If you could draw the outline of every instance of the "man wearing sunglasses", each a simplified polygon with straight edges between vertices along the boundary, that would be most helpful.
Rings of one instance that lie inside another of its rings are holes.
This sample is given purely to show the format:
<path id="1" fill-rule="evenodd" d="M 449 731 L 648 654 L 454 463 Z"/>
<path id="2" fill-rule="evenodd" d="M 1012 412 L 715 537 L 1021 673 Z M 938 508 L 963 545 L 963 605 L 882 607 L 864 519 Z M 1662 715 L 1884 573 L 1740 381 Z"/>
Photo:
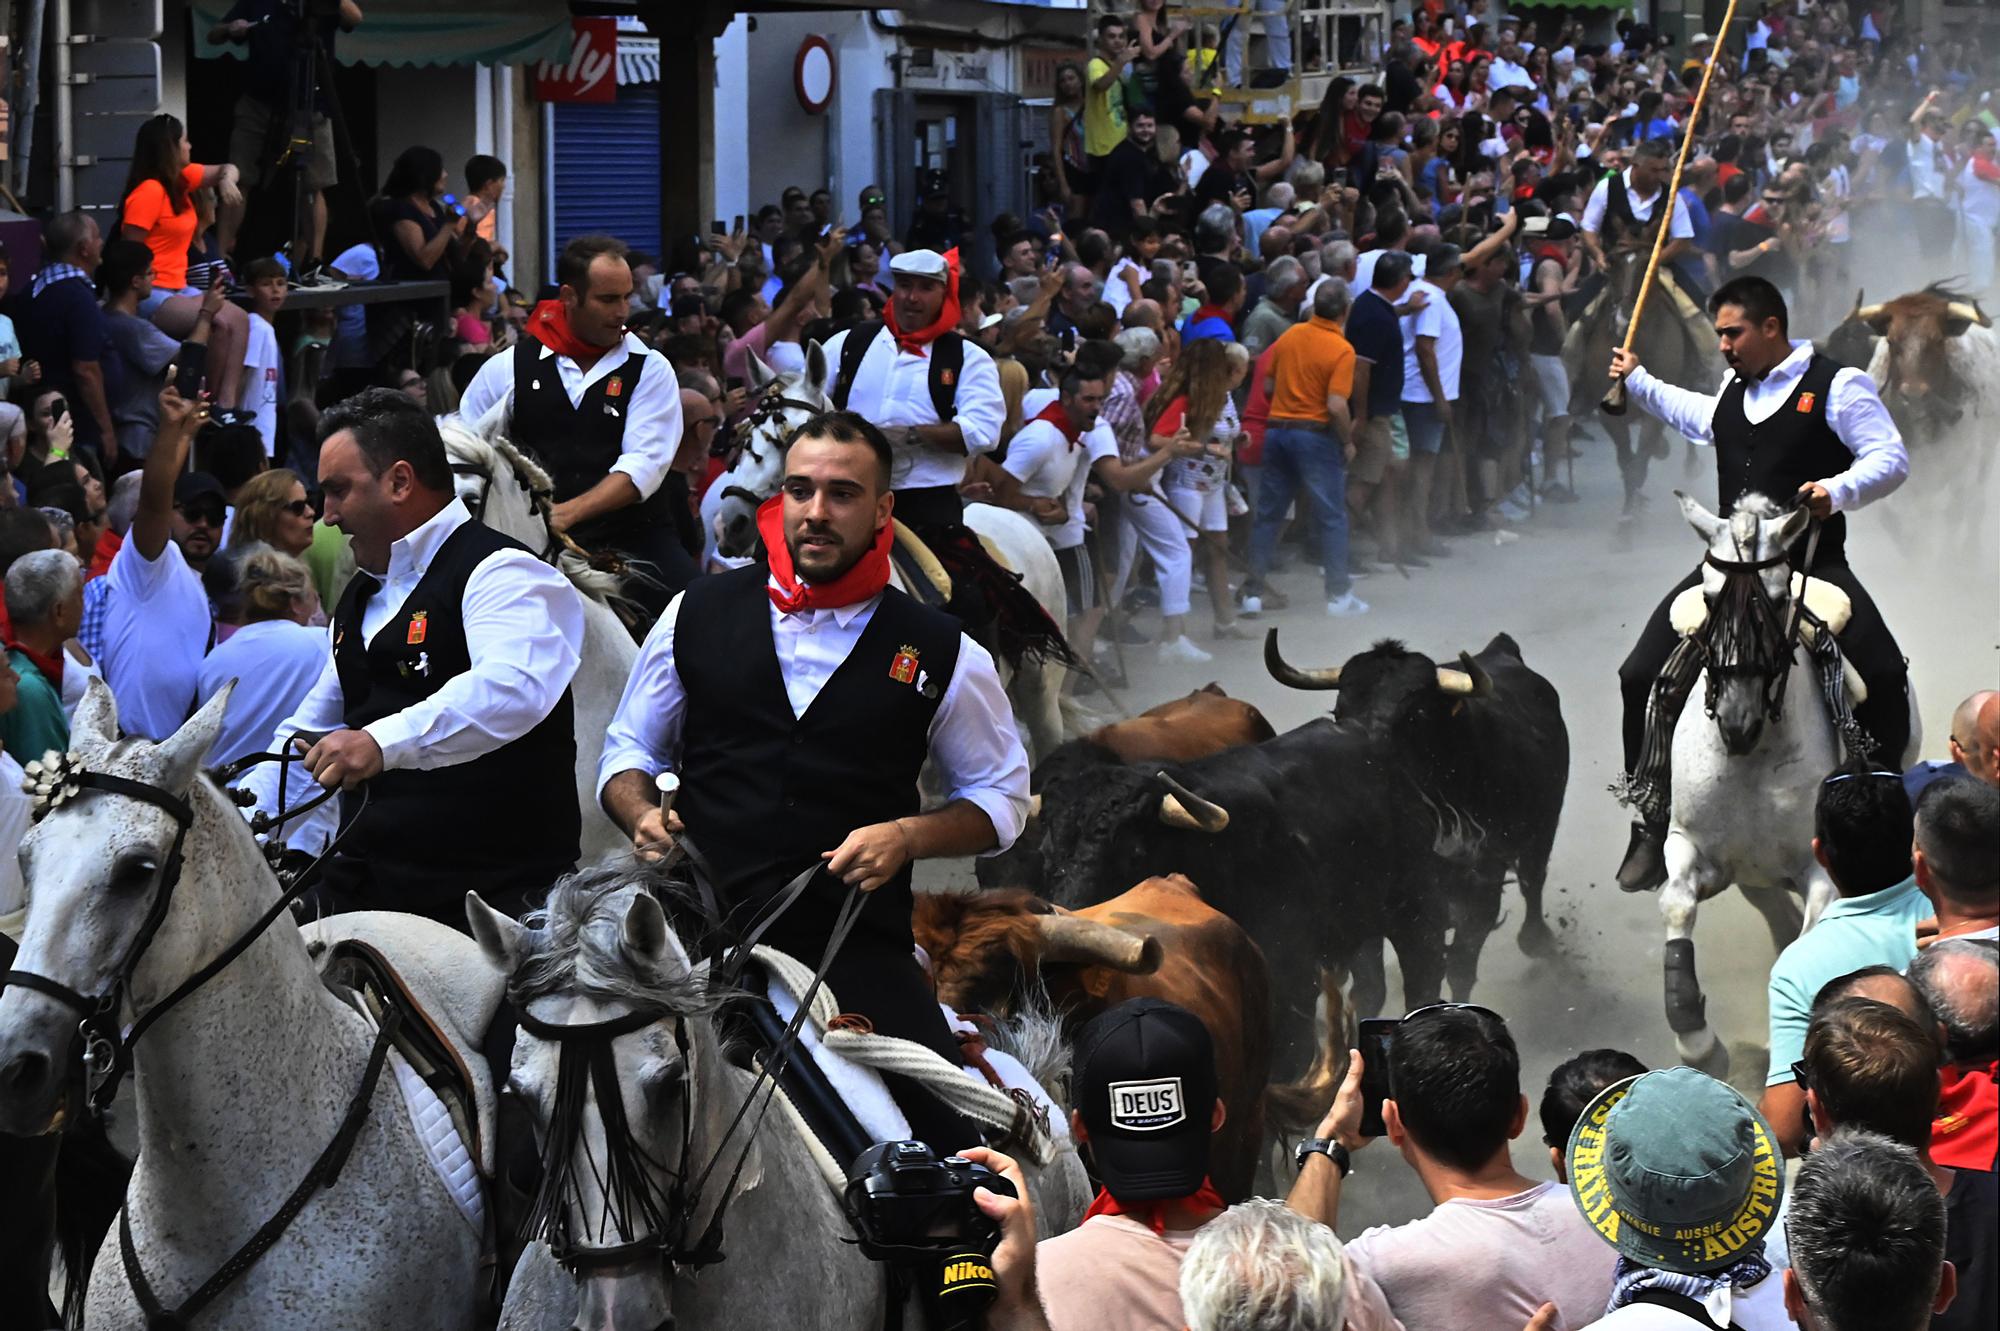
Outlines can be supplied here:
<path id="1" fill-rule="evenodd" d="M 199 665 L 212 639 L 212 614 L 200 575 L 220 543 L 226 508 L 220 484 L 212 476 L 184 471 L 193 436 L 206 416 L 206 406 L 181 398 L 170 384 L 160 395 L 160 430 L 145 458 L 138 505 L 127 538 L 112 561 L 104 594 L 103 661 L 105 677 L 117 701 L 119 725 L 129 733 L 163 741 L 188 718 L 196 695 Z"/>

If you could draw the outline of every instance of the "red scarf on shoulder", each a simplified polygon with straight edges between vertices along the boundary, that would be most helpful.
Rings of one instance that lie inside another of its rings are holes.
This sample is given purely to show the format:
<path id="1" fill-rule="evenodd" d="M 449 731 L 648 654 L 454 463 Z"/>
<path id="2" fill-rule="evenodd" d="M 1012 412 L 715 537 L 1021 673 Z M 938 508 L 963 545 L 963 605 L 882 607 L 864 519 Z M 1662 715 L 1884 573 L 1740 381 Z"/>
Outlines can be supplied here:
<path id="1" fill-rule="evenodd" d="M 961 318 L 959 287 L 960 266 L 959 251 L 954 247 L 943 255 L 947 265 L 944 300 L 937 317 L 923 328 L 906 332 L 899 327 L 894 299 L 889 302 L 885 314 L 886 327 L 895 339 L 900 350 L 925 354 L 923 349 L 940 336 L 957 328 Z"/>
<path id="2" fill-rule="evenodd" d="M 1059 399 L 1049 404 L 1032 419 L 1047 422 L 1055 426 L 1062 434 L 1071 450 L 1078 446 L 1083 431 L 1076 427 Z"/>
<path id="3" fill-rule="evenodd" d="M 583 341 L 572 329 L 566 307 L 557 298 L 540 301 L 528 317 L 528 333 L 558 355 L 567 357 L 586 367 L 593 364 L 616 344 L 600 346 Z"/>
<path id="4" fill-rule="evenodd" d="M 805 583 L 797 578 L 783 533 L 782 494 L 765 501 L 757 511 L 757 526 L 765 548 L 770 580 L 766 590 L 773 604 L 784 613 L 843 607 L 868 600 L 882 592 L 888 583 L 890 572 L 889 551 L 894 538 L 894 523 L 886 523 L 876 534 L 874 543 L 858 562 L 831 583 Z"/>
<path id="5" fill-rule="evenodd" d="M 1192 1207 L 1209 1207 L 1218 1210 L 1225 1209 L 1228 1205 L 1215 1187 L 1211 1179 L 1205 1176 L 1199 1189 L 1187 1197 L 1123 1203 L 1101 1188 L 1087 1210 L 1084 1220 L 1100 1215 L 1127 1215 L 1146 1224 L 1157 1234 L 1164 1235 L 1166 1208 L 1175 1201 L 1183 1201 Z"/>

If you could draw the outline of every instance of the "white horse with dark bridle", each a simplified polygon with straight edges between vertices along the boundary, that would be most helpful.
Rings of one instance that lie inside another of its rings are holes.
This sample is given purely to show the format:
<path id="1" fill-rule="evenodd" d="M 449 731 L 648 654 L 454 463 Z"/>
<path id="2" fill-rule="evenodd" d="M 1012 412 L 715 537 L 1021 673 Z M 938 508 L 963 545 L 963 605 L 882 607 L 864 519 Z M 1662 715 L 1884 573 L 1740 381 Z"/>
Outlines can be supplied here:
<path id="1" fill-rule="evenodd" d="M 121 1214 L 91 1270 L 83 1318 L 90 1328 L 144 1328 L 174 1314 L 217 1331 L 299 1325 L 360 1331 L 473 1327 L 482 1236 L 433 1165 L 399 1085 L 403 1075 L 376 1025 L 325 987 L 242 812 L 200 768 L 224 721 L 227 687 L 163 743 L 119 738 L 113 696 L 94 681 L 73 720 L 74 753 L 39 774 L 43 812 L 21 846 L 28 901 L 20 953 L 0 999 L 0 1131 L 31 1135 L 58 1130 L 94 1094 L 107 1099 L 128 1069 L 140 1148 Z M 470 938 L 447 944 L 479 964 Z"/>
<path id="2" fill-rule="evenodd" d="M 762 398 L 730 467 L 712 485 L 713 531 L 718 554 L 738 561 L 755 555 L 759 541 L 755 520 L 758 507 L 777 492 L 783 476 L 783 448 L 790 434 L 814 415 L 834 408 L 825 390 L 830 382 L 828 362 L 819 343 L 807 344 L 805 372 L 777 375 L 753 355 L 750 360 L 750 388 Z M 1001 564 L 1021 575 L 1024 586 L 1059 629 L 1065 623 L 1066 599 L 1060 567 L 1049 544 L 1030 518 L 994 505 L 974 503 L 965 506 L 963 524 L 999 555 Z M 1005 661 L 997 662 L 1031 757 L 1045 756 L 1065 738 L 1059 700 L 1067 667 L 1058 662 L 1030 660 L 1013 672 Z M 901 567 L 892 560 L 892 586 L 908 591 Z"/>
<path id="3" fill-rule="evenodd" d="M 1665 979 L 1667 1016 L 1682 1060 L 1722 1077 L 1730 1056 L 1705 1017 L 1705 999 L 1696 976 L 1693 933 L 1698 906 L 1735 883 L 1765 919 L 1778 951 L 1818 918 L 1837 892 L 1812 852 L 1818 788 L 1840 762 L 1841 741 L 1828 713 L 1818 666 L 1807 646 L 1787 639 L 1843 628 L 1848 608 L 1845 596 L 1827 583 L 1798 583 L 1786 555 L 1811 522 L 1806 509 L 1781 510 L 1762 494 L 1742 495 L 1727 518 L 1716 515 L 1685 494 L 1678 495 L 1684 516 L 1707 545 L 1700 588 L 1690 588 L 1673 606 L 1673 623 L 1685 635 L 1706 631 L 1705 663 L 1673 734 L 1671 812 L 1664 853 L 1668 876 L 1660 902 L 1666 925 Z M 1910 755 L 1919 751 L 1922 737 L 1912 697 Z M 1795 598 L 1801 594 L 1811 615 L 1796 631 Z M 1846 672 L 1850 697 L 1860 682 L 1850 666 Z"/>
<path id="4" fill-rule="evenodd" d="M 629 841 L 603 812 L 597 800 L 597 776 L 603 741 L 639 652 L 639 648 L 612 605 L 623 581 L 616 575 L 596 569 L 563 547 L 548 523 L 554 482 L 535 460 L 500 434 L 504 415 L 499 414 L 474 424 L 447 417 L 438 422 L 454 474 L 457 493 L 477 520 L 517 540 L 562 570 L 583 596 L 586 631 L 579 668 L 572 685 L 576 738 L 576 788 L 582 815 L 581 862 L 629 848 Z"/>
<path id="5" fill-rule="evenodd" d="M 783 1099 L 766 1106 L 770 1084 L 728 1057 L 714 1014 L 726 992 L 711 984 L 712 966 L 691 961 L 639 869 L 628 858 L 594 864 L 556 885 L 545 908 L 518 922 L 468 897 L 468 919 L 489 962 L 505 976 L 522 1020 L 508 1090 L 529 1102 L 541 1142 L 545 1177 L 529 1217 L 530 1243 L 512 1278 L 500 1324 L 504 1331 L 651 1331 L 676 1324 L 707 1329 L 811 1327 L 819 1331 L 877 1331 L 891 1290 L 885 1269 L 859 1252 L 828 1172 L 846 1170 L 816 1146 Z M 1044 1164 L 1022 1159 L 1044 1235 L 1068 1229 L 1081 1219 L 1089 1187 L 1071 1139 L 1043 1132 Z"/>

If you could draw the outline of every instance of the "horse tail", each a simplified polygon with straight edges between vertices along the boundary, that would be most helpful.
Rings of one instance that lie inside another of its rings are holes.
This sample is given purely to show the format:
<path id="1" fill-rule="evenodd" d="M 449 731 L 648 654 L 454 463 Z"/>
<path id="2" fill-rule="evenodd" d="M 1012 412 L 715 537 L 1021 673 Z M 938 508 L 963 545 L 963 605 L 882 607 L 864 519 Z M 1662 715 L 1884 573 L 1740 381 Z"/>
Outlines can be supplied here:
<path id="1" fill-rule="evenodd" d="M 64 1327 L 77 1328 L 83 1325 L 83 1308 L 93 1261 L 122 1206 L 133 1166 L 112 1147 L 100 1124 L 77 1127 L 64 1134 L 56 1164 L 56 1236 L 67 1278 L 62 1312 Z"/>

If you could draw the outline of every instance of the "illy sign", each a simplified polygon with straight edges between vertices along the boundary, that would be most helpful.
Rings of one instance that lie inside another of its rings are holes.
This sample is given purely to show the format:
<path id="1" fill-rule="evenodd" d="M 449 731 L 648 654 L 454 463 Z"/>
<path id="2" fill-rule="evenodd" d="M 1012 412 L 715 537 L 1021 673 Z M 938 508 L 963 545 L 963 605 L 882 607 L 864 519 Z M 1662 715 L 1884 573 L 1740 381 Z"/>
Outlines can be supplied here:
<path id="1" fill-rule="evenodd" d="M 540 101 L 608 103 L 617 100 L 616 62 L 617 42 L 616 18 L 607 17 L 572 18 L 573 33 L 571 53 L 567 63 L 541 62 L 535 68 L 534 96 Z"/>

